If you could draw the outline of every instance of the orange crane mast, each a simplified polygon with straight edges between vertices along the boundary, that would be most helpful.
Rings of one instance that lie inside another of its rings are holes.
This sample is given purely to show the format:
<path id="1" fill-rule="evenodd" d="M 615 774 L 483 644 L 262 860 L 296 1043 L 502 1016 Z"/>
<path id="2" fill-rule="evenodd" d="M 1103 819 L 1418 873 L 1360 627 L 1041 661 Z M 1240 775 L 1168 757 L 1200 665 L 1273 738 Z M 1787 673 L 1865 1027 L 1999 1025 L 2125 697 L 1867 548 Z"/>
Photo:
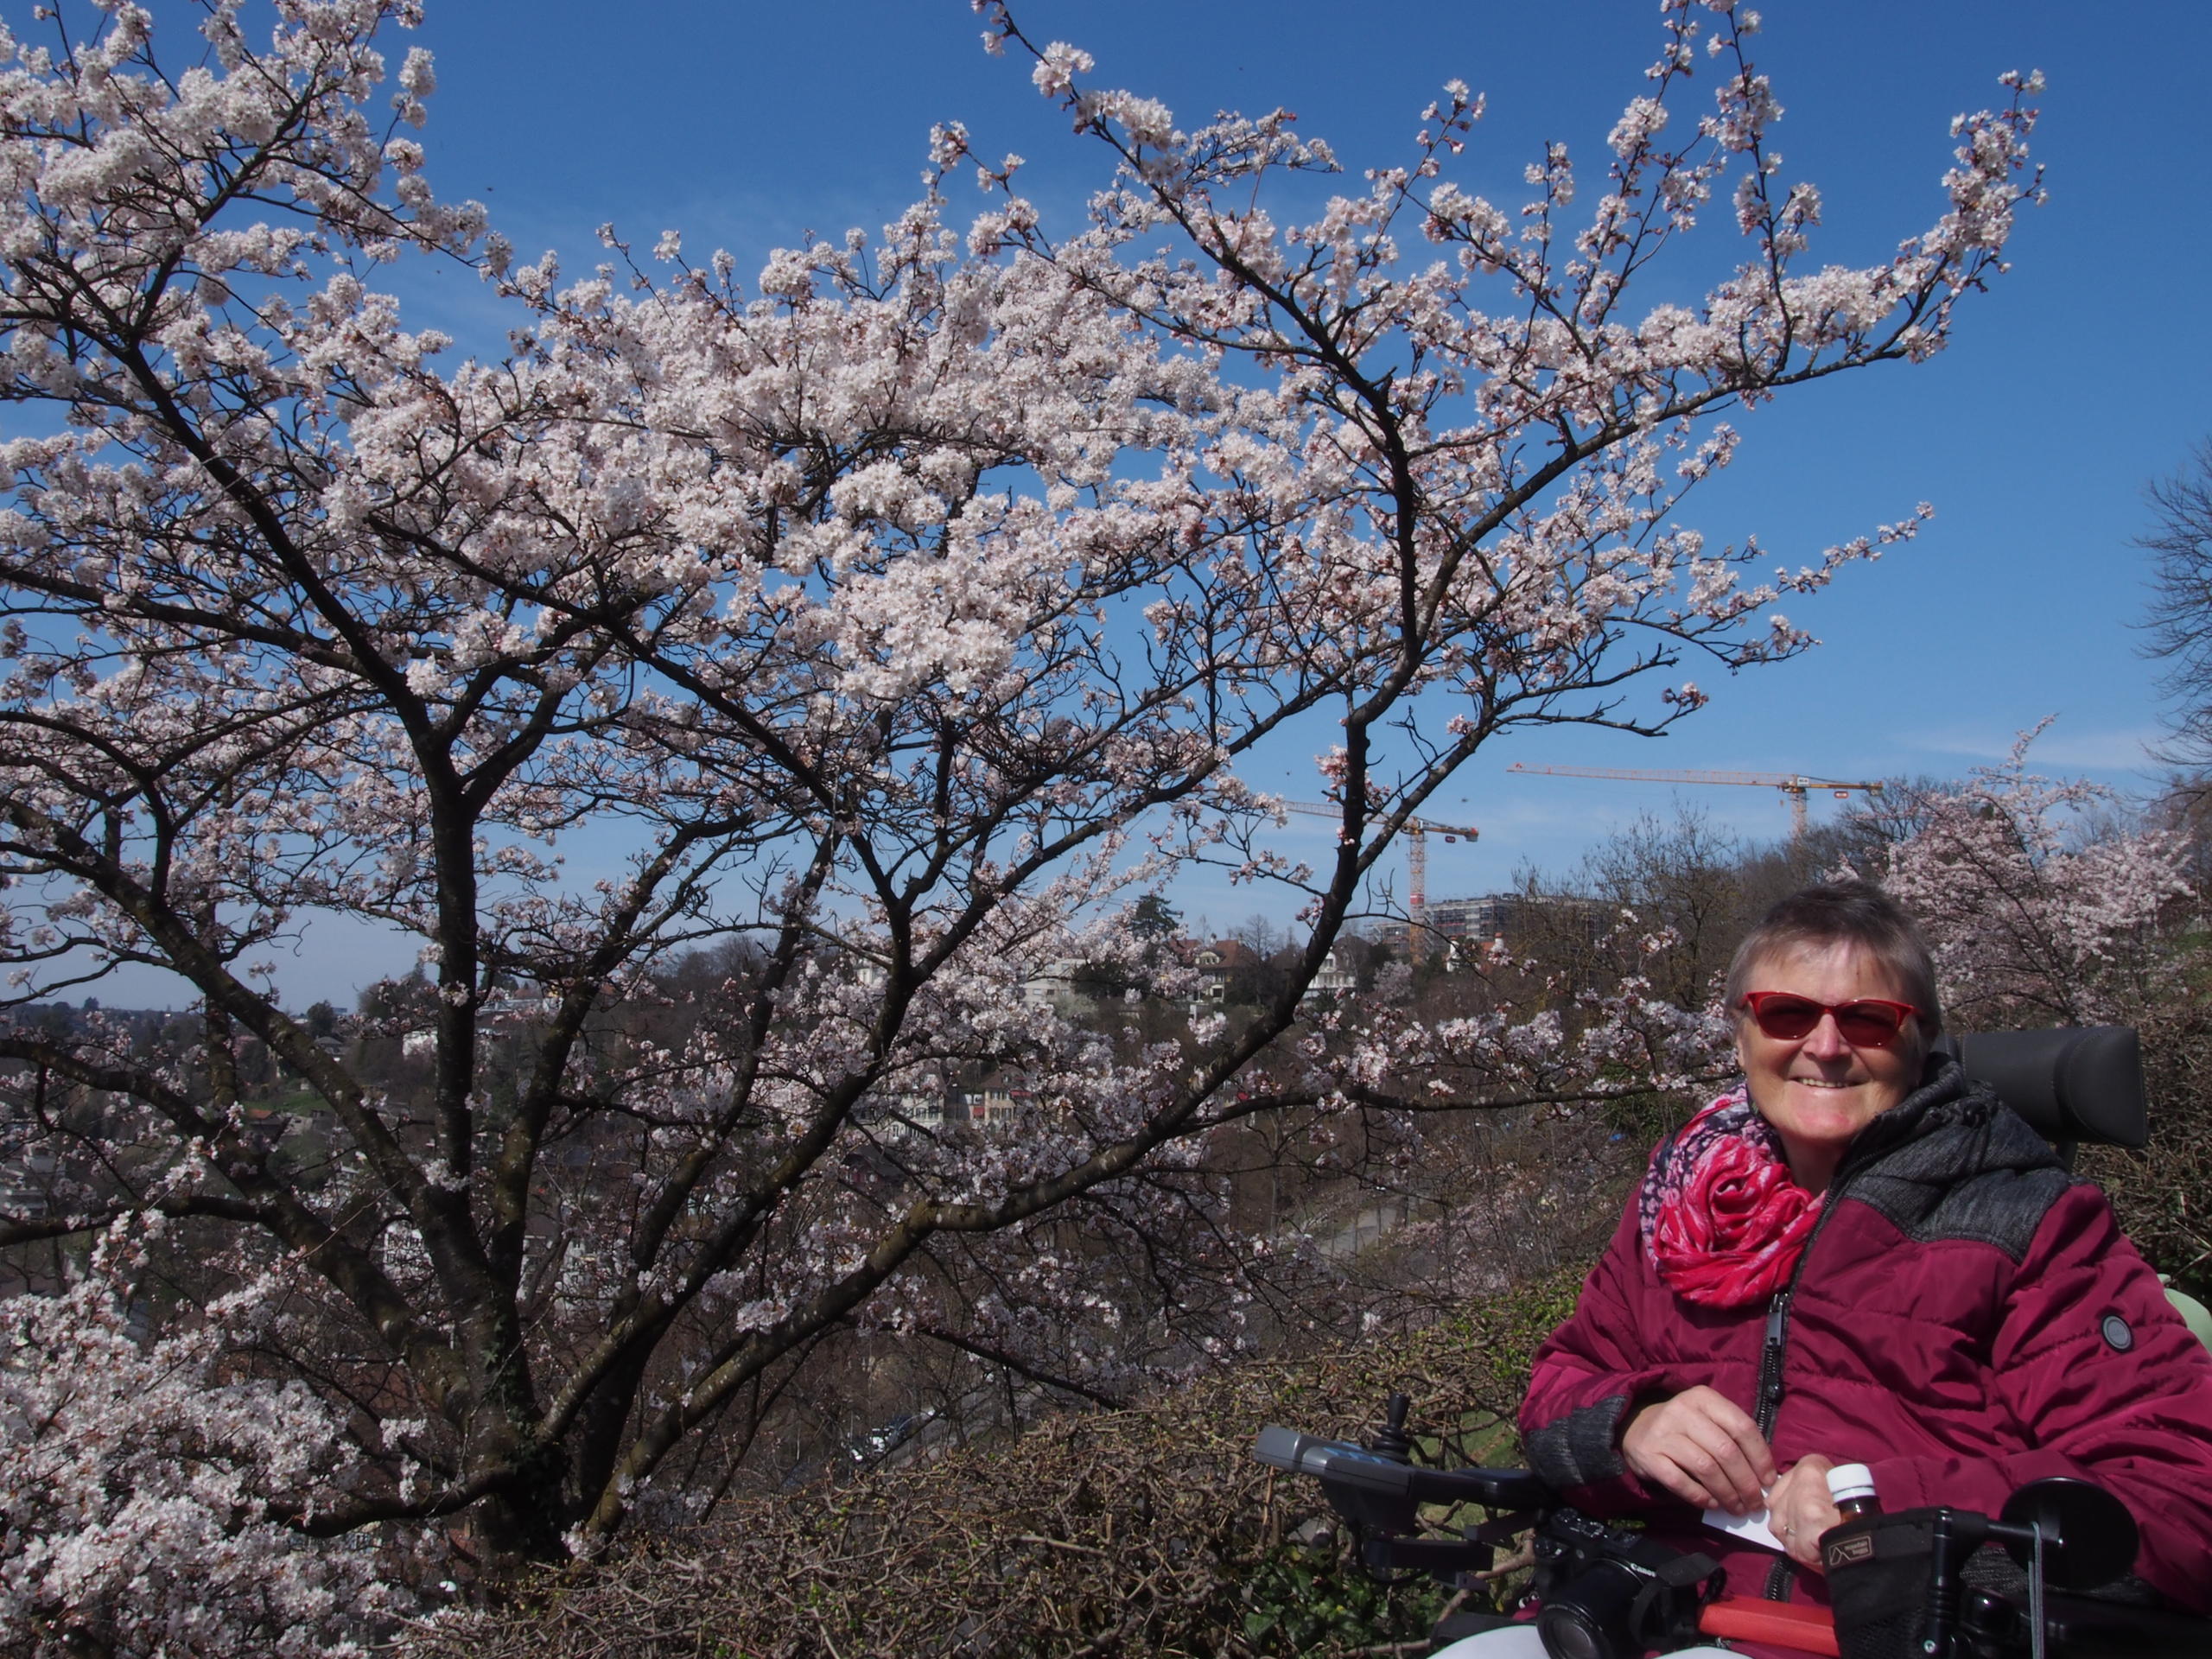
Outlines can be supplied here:
<path id="1" fill-rule="evenodd" d="M 1406 844 L 1408 880 L 1408 961 L 1418 965 L 1425 942 L 1426 878 L 1426 838 L 1430 833 L 1441 835 L 1448 843 L 1463 837 L 1471 842 L 1478 838 L 1479 831 L 1475 827 L 1450 825 L 1412 817 L 1401 827 Z M 1342 820 L 1341 805 L 1289 801 L 1279 803 L 1285 810 Z"/>
<path id="2" fill-rule="evenodd" d="M 1837 798 L 1847 798 L 1851 793 L 1881 794 L 1882 782 L 1824 779 L 1804 774 L 1704 770 L 1670 770 L 1535 766 L 1516 762 L 1507 769 L 1514 772 L 1625 780 L 1772 788 L 1780 791 L 1792 811 L 1792 842 L 1802 842 L 1808 829 L 1808 796 L 1814 790 L 1831 791 Z"/>

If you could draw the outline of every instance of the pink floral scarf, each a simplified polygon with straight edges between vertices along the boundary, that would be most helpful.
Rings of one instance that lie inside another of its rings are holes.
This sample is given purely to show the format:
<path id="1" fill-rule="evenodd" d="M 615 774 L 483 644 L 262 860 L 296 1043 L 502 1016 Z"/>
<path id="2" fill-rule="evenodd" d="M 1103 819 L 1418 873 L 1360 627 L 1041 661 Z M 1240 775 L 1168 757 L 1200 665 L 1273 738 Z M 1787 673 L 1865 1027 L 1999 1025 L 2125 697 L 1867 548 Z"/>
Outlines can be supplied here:
<path id="1" fill-rule="evenodd" d="M 1794 1182 L 1777 1138 L 1740 1088 L 1702 1109 L 1655 1158 L 1640 1190 L 1640 1230 L 1646 1253 L 1662 1281 L 1688 1302 L 1731 1309 L 1765 1299 L 1787 1282 L 1819 1216 L 1822 1199 Z"/>

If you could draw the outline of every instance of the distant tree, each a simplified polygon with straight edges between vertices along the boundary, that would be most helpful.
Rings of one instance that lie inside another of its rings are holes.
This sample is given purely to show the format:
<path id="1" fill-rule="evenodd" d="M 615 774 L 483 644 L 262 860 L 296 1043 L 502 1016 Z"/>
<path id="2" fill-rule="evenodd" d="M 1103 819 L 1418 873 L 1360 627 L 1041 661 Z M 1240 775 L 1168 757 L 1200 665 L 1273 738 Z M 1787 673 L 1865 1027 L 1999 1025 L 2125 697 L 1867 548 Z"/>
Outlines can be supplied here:
<path id="1" fill-rule="evenodd" d="M 1936 803 L 1956 791 L 1956 781 L 1923 773 L 1909 778 L 1900 776 L 1884 780 L 1882 791 L 1857 797 L 1832 823 L 1815 828 L 1815 837 L 1827 831 L 1819 861 L 1824 870 L 1840 861 L 1878 868 L 1891 846 L 1913 839 L 1927 826 Z"/>
<path id="2" fill-rule="evenodd" d="M 2164 753 L 2168 761 L 2193 773 L 2212 767 L 2212 440 L 2199 444 L 2186 467 L 2171 477 L 2152 484 L 2149 493 L 2157 523 L 2140 544 L 2152 554 L 2152 598 L 2146 614 L 2147 652 L 2167 664 L 2159 685 L 2173 706 L 2169 717 L 2171 737 Z"/>
<path id="3" fill-rule="evenodd" d="M 1264 960 L 1272 957 L 1289 945 L 1289 935 L 1281 925 L 1262 913 L 1255 913 L 1233 931 L 1230 937 L 1252 952 L 1255 957 Z"/>
<path id="4" fill-rule="evenodd" d="M 1128 925 L 1130 933 L 1147 942 L 1166 941 L 1179 936 L 1182 919 L 1180 912 L 1158 893 L 1147 893 L 1141 896 L 1133 907 Z"/>
<path id="5" fill-rule="evenodd" d="M 1706 701 L 1693 677 L 1787 658 L 1810 642 L 1776 609 L 1912 529 L 1897 525 L 1766 578 L 1771 558 L 1678 527 L 1682 494 L 1736 453 L 1721 413 L 1846 370 L 1940 351 L 1959 302 L 1999 270 L 2023 181 L 2031 82 L 1961 124 L 1938 219 L 1866 270 L 1809 257 L 1819 198 L 1783 181 L 1769 141 L 1777 107 L 1732 13 L 1666 9 L 1659 54 L 1584 194 L 1563 146 L 1546 150 L 1525 204 L 1495 205 L 1447 179 L 1480 106 L 1453 82 L 1408 156 L 1300 223 L 1267 206 L 1281 176 L 1335 168 L 1281 113 L 1181 130 L 1155 102 L 1089 84 L 1089 59 L 987 7 L 990 29 L 1116 168 L 1083 230 L 1053 236 L 999 164 L 982 213 L 955 229 L 941 186 L 977 161 L 963 129 L 937 132 L 928 195 L 886 233 L 777 253 L 748 292 L 726 255 L 688 264 L 676 237 L 566 282 L 551 257 L 517 264 L 476 206 L 439 200 L 414 137 L 435 76 L 410 49 L 386 120 L 377 28 L 416 22 L 413 0 L 283 0 L 262 49 L 229 4 L 197 13 L 207 62 L 164 70 L 144 11 L 115 3 L 10 69 L 0 321 L 12 427 L 0 530 L 0 832 L 16 1005 L 142 963 L 181 974 L 201 1001 L 171 1056 L 22 1018 L 0 1033 L 11 1142 L 68 1141 L 84 1178 L 55 1207 L 0 1218 L 0 1243 L 85 1233 L 140 1216 L 189 1223 L 178 1280 L 295 1262 L 308 1285 L 255 1362 L 344 1404 L 353 1469 L 313 1529 L 459 1516 L 489 1560 L 600 1548 L 641 1506 L 689 1510 L 723 1471 L 676 1453 L 779 1393 L 839 1330 L 932 1338 L 1071 1390 L 1236 1349 L 1244 1280 L 1201 1148 L 1222 1128 L 1269 1110 L 1388 1115 L 1586 1092 L 1664 1063 L 1669 1027 L 1634 988 L 1593 1008 L 1587 1031 L 1404 1015 L 1319 1024 L 1279 1070 L 1261 1071 L 1395 835 L 1485 743 L 1524 726 L 1662 729 Z M 1061 1020 L 1025 994 L 1050 963 L 1139 959 L 1147 938 L 1113 903 L 1205 862 L 1294 893 L 1302 943 L 1254 1017 L 1133 1043 Z M 364 995 L 356 1054 L 327 1053 L 271 985 L 270 948 L 331 912 L 411 935 L 423 969 Z M 509 326 L 509 356 L 458 363 L 372 285 L 389 259 L 423 255 L 473 264 Z M 1269 851 L 1274 814 L 1234 769 L 1304 732 L 1342 817 L 1314 868 Z M 321 1097 L 334 1147 L 313 1182 L 238 1108 L 249 1039 Z M 1630 311 L 1630 290 L 1719 195 L 1745 245 L 1711 294 Z M 1020 1084 L 1003 1122 L 918 1113 L 961 1067 Z M 747 971 L 679 992 L 661 966 L 741 938 Z M 543 992 L 525 1045 L 490 1009 L 509 981 Z M 599 882 L 568 879 L 562 842 L 629 851 Z M 646 1029 L 632 1015 L 710 988 L 701 1018 Z"/>
<path id="6" fill-rule="evenodd" d="M 2193 918 L 2190 848 L 2174 830 L 2111 822 L 2111 792 L 2083 780 L 2052 780 L 2027 772 L 2031 732 L 2023 734 L 2005 763 L 1977 770 L 1967 783 L 1922 795 L 1914 833 L 1891 846 L 1878 880 L 1921 920 L 1930 938 L 1948 1008 L 1967 1027 L 2126 1021 L 2142 1008 L 2141 977 L 2169 953 L 2164 941 Z"/>
<path id="7" fill-rule="evenodd" d="M 1573 886 L 1634 922 L 1634 936 L 1668 935 L 1665 950 L 1646 955 L 1644 970 L 1658 995 L 1684 1007 L 1697 1007 L 1712 995 L 1738 940 L 1771 898 L 1745 882 L 1753 859 L 1746 843 L 1715 829 L 1701 810 L 1678 805 L 1670 821 L 1645 814 L 1587 855 Z M 1590 918 L 1567 912 L 1551 917 L 1550 927 L 1591 932 Z"/>

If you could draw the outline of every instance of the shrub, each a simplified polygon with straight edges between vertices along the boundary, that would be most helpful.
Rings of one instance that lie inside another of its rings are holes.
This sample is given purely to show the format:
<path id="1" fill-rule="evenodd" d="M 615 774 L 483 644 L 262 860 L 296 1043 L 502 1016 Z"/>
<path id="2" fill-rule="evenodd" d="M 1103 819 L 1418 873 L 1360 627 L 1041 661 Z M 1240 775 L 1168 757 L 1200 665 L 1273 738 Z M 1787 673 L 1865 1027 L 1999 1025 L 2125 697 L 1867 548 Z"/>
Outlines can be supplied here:
<path id="1" fill-rule="evenodd" d="M 1427 1580 L 1385 1590 L 1365 1576 L 1313 1483 L 1277 1476 L 1250 1459 L 1252 1438 L 1268 1421 L 1338 1435 L 1367 1433 L 1392 1389 L 1408 1391 L 1428 1451 L 1448 1460 L 1512 1460 L 1510 1423 L 1534 1346 L 1571 1303 L 1580 1274 L 1560 1274 L 1414 1336 L 1331 1357 L 1248 1365 L 1122 1412 L 1066 1416 L 998 1444 L 972 1446 L 837 1486 L 745 1503 L 709 1529 L 646 1539 L 626 1553 L 538 1578 L 508 1610 L 448 1618 L 416 1632 L 412 1659 L 647 1659 L 707 1654 L 761 1659 L 821 1654 L 996 1659 L 1000 1656 L 1348 1654 L 1402 1642 L 1417 1649 L 1445 1596 Z"/>

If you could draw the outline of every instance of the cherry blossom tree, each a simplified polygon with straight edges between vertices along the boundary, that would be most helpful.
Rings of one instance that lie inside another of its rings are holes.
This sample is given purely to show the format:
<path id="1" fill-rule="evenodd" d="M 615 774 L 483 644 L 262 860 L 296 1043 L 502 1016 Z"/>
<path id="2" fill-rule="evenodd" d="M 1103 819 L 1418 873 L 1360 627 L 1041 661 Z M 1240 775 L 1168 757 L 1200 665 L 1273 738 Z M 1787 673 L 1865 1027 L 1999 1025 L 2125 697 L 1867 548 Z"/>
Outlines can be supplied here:
<path id="1" fill-rule="evenodd" d="M 200 999 L 190 1052 L 153 1052 L 114 1022 L 0 1032 L 10 1139 L 57 1172 L 41 1207 L 0 1220 L 0 1242 L 82 1236 L 137 1216 L 306 1275 L 321 1303 L 257 1357 L 346 1411 L 360 1469 L 346 1498 L 295 1518 L 315 1533 L 464 1514 L 483 1548 L 543 1554 L 601 1543 L 643 1504 L 684 1498 L 683 1447 L 785 1388 L 836 1332 L 949 1344 L 1075 1389 L 1235 1348 L 1246 1263 L 1205 1161 L 1208 1136 L 1255 1113 L 1396 1114 L 1603 1092 L 1599 1077 L 1681 1067 L 1709 1038 L 1630 985 L 1565 1021 L 1301 1014 L 1300 1001 L 1400 830 L 1479 747 L 1516 728 L 1569 722 L 1656 732 L 1706 701 L 1695 676 L 1783 658 L 1810 643 L 1777 608 L 1912 532 L 1917 515 L 1781 570 L 1756 543 L 1718 549 L 1675 519 L 1681 496 L 1737 453 L 1725 415 L 1840 372 L 1938 353 L 1961 301 L 1999 270 L 2026 175 L 2032 78 L 1955 126 L 1934 223 L 1869 269 L 1811 264 L 1821 200 L 1769 147 L 1779 107 L 1727 0 L 1664 7 L 1657 59 L 1586 181 L 1558 144 L 1528 169 L 1529 200 L 1499 206 L 1451 181 L 1482 104 L 1452 82 L 1401 165 L 1324 199 L 1335 157 L 1281 112 L 1190 128 L 986 4 L 987 29 L 1114 169 L 1084 223 L 1057 231 L 963 128 L 938 130 L 928 194 L 882 233 L 778 252 L 749 285 L 726 253 L 691 264 L 673 233 L 578 277 L 513 257 L 476 207 L 437 199 L 417 139 L 435 75 L 419 47 L 392 72 L 378 32 L 417 23 L 412 0 L 278 0 L 270 41 L 250 43 L 236 0 L 209 3 L 187 69 L 164 70 L 147 12 L 100 0 L 97 28 L 5 48 L 5 394 L 27 417 L 2 447 L 0 798 L 16 1007 L 149 963 L 181 974 Z M 1187 994 L 1131 918 L 1180 870 L 1205 861 L 1298 893 L 1303 944 L 1281 989 L 1255 1018 L 1148 1032 L 1064 1015 L 1033 991 L 1051 963 L 1080 960 Z M 420 943 L 422 976 L 377 988 L 345 1043 L 319 1043 L 272 988 L 271 954 L 324 914 L 372 919 Z M 461 361 L 374 286 L 389 261 L 467 261 L 512 317 L 506 354 Z M 1309 732 L 1340 821 L 1335 850 L 1309 868 L 1271 848 L 1276 810 L 1236 775 L 1256 746 Z M 1700 217 L 1734 226 L 1741 262 L 1703 300 L 1630 301 Z M 320 1140 L 251 1109 L 257 1055 L 309 1090 L 329 1126 Z M 728 973 L 677 994 L 671 963 L 712 946 Z M 620 845 L 614 874 L 571 880 L 563 859 Z M 1005 1113 L 956 1109 L 979 1078 L 1004 1085 Z M 948 193 L 973 170 L 988 194 L 959 226 Z"/>
<path id="2" fill-rule="evenodd" d="M 2176 923 L 2195 924 L 2188 837 L 2171 829 L 2120 823 L 2112 791 L 2082 779 L 2050 779 L 2028 771 L 2028 754 L 2040 727 L 2021 734 L 2005 762 L 1977 770 L 1963 785 L 1913 791 L 1915 829 L 1889 848 L 1883 884 L 1922 921 L 1934 953 L 1947 1010 L 1972 1027 L 2136 1023 L 2155 1017 L 2145 980 L 2171 983 Z"/>

